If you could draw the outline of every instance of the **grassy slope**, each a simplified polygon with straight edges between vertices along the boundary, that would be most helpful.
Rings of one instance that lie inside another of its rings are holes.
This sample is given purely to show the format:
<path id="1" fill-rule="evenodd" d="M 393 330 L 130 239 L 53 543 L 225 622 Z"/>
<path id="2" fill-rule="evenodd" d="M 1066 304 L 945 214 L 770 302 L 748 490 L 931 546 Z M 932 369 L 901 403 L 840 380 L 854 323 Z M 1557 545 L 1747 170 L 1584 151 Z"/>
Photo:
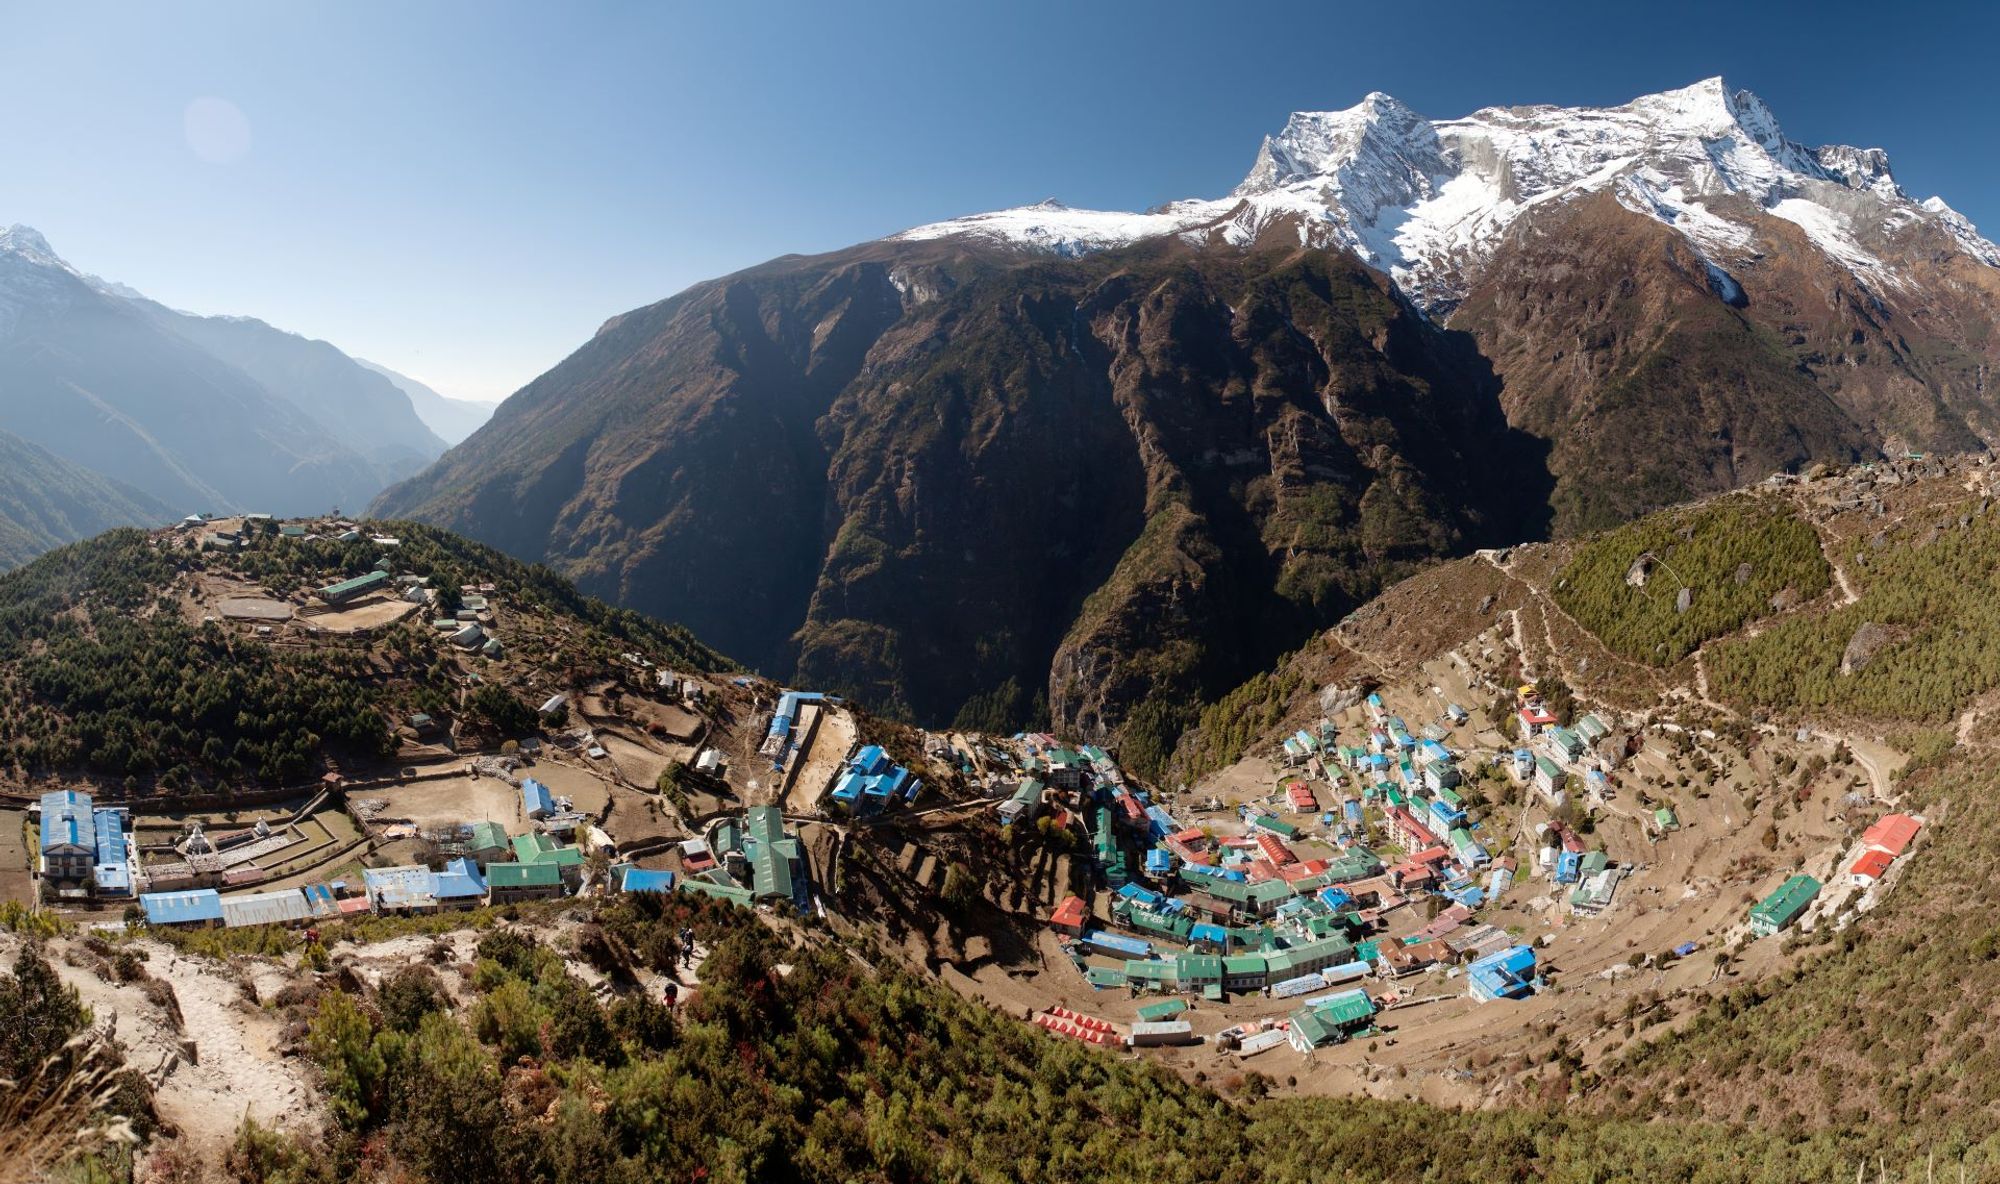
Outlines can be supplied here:
<path id="1" fill-rule="evenodd" d="M 1788 588 L 1802 603 L 1824 592 L 1832 578 L 1813 527 L 1768 500 L 1739 496 L 1687 510 L 1661 513 L 1608 532 L 1585 543 L 1558 577 L 1554 594 L 1559 604 L 1616 653 L 1637 661 L 1670 666 L 1710 639 L 1721 637 L 1772 611 L 1772 599 Z M 1627 584 L 1627 572 L 1641 556 L 1652 556 L 1651 570 L 1643 586 Z M 1687 611 L 1677 610 L 1677 597 L 1684 586 L 1692 595 Z"/>

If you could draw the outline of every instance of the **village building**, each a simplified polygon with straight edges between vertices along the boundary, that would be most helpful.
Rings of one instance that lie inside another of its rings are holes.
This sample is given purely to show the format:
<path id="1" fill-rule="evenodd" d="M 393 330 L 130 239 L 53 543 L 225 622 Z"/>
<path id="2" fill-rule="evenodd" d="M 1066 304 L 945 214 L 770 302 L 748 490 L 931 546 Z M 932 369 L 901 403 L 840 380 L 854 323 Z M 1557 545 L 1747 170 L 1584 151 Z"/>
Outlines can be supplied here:
<path id="1" fill-rule="evenodd" d="M 489 904 L 498 905 L 520 901 L 562 897 L 565 891 L 560 869 L 552 863 L 498 862 L 486 867 Z"/>
<path id="2" fill-rule="evenodd" d="M 255 925 L 284 925 L 304 923 L 312 919 L 313 911 L 307 897 L 299 890 L 294 888 L 221 897 L 219 901 L 223 926 L 233 928 Z"/>
<path id="3" fill-rule="evenodd" d="M 1552 806 L 1560 806 L 1565 798 L 1564 787 L 1567 777 L 1558 765 L 1545 756 L 1536 756 L 1533 784 L 1544 796 Z"/>
<path id="4" fill-rule="evenodd" d="M 1584 754 L 1586 747 L 1583 741 L 1577 733 L 1569 729 L 1558 726 L 1547 729 L 1545 740 L 1549 753 L 1560 761 L 1573 762 L 1580 760 Z"/>
<path id="5" fill-rule="evenodd" d="M 1376 1007 L 1364 990 L 1357 988 L 1312 1001 L 1292 1012 L 1289 1018 L 1288 1038 L 1293 1047 L 1302 1053 L 1330 1044 L 1340 1043 L 1366 1031 L 1373 1026 Z"/>
<path id="6" fill-rule="evenodd" d="M 643 869 L 627 864 L 614 868 L 613 881 L 621 892 L 635 892 L 671 893 L 675 890 L 678 877 L 671 870 L 655 870 Z"/>
<path id="7" fill-rule="evenodd" d="M 91 877 L 97 853 L 96 822 L 91 795 L 74 790 L 45 793 L 41 799 L 39 844 L 40 848 L 39 868 L 42 879 L 50 885 L 86 885 Z"/>
<path id="8" fill-rule="evenodd" d="M 495 821 L 482 821 L 471 824 L 465 850 L 476 865 L 482 868 L 495 861 L 503 861 L 511 858 L 512 847 L 510 838 L 505 827 Z"/>
<path id="9" fill-rule="evenodd" d="M 1787 927 L 1805 912 L 1820 891 L 1821 883 L 1811 875 L 1798 874 L 1789 878 L 1777 889 L 1752 908 L 1749 920 L 1751 930 L 1759 937 L 1774 935 Z"/>
<path id="10" fill-rule="evenodd" d="M 550 791 L 538 781 L 533 778 L 525 778 L 520 788 L 522 801 L 521 806 L 524 817 L 533 820 L 545 818 L 554 813 L 554 803 Z"/>
<path id="11" fill-rule="evenodd" d="M 1894 857 L 1885 851 L 1871 848 L 1864 852 L 1848 869 L 1849 877 L 1857 887 L 1865 889 L 1880 881 L 1891 865 Z"/>
<path id="12" fill-rule="evenodd" d="M 1517 945 L 1480 957 L 1467 967 L 1468 990 L 1472 997 L 1480 1002 L 1523 998 L 1533 993 L 1537 959 L 1531 947 Z"/>
<path id="13" fill-rule="evenodd" d="M 181 926 L 202 928 L 219 927 L 223 924 L 223 911 L 219 893 L 212 888 L 183 891 L 148 893 L 140 895 L 139 903 L 149 926 Z"/>
<path id="14" fill-rule="evenodd" d="M 435 911 L 438 906 L 435 890 L 434 875 L 429 868 L 418 864 L 385 868 L 363 870 L 364 890 L 374 910 L 379 913 L 425 913 Z"/>
<path id="15" fill-rule="evenodd" d="M 515 863 L 552 866 L 557 869 L 559 877 L 567 886 L 574 887 L 580 882 L 584 865 L 584 852 L 579 848 L 561 844 L 547 834 L 538 832 L 514 836 L 513 843 Z"/>
<path id="16" fill-rule="evenodd" d="M 390 574 L 384 570 L 378 569 L 352 578 L 322 587 L 317 592 L 318 598 L 328 605 L 337 606 L 351 602 L 372 591 L 390 584 Z"/>

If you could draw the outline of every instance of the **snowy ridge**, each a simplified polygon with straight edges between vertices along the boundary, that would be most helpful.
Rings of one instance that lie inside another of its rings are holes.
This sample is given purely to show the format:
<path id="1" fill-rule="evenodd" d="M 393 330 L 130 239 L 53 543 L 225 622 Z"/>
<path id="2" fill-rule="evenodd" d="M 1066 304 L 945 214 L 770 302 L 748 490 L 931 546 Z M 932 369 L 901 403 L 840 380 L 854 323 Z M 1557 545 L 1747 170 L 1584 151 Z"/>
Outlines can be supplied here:
<path id="1" fill-rule="evenodd" d="M 932 224 L 894 236 L 905 241 L 962 236 L 1029 249 L 1072 255 L 1175 234 L 1193 241 L 1243 243 L 1292 232 L 1303 245 L 1348 248 L 1391 275 L 1413 298 L 1435 313 L 1449 312 L 1517 217 L 1538 206 L 1608 190 L 1620 204 L 1681 232 L 1706 263 L 1719 293 L 1740 292 L 1726 270 L 1757 255 L 1761 236 L 1748 211 L 1791 222 L 1868 288 L 1901 287 L 1902 279 L 1878 251 L 1888 238 L 1922 224 L 1938 225 L 1968 256 L 2000 268 L 2000 250 L 1940 199 L 1915 202 L 1898 187 L 1882 149 L 1801 145 L 1785 137 L 1774 114 L 1756 95 L 1714 78 L 1609 108 L 1491 107 L 1456 120 L 1428 120 L 1390 96 L 1375 92 L 1347 111 L 1295 113 L 1279 134 L 1265 139 L 1245 180 L 1226 199 L 1177 201 L 1145 214 L 1074 210 L 1053 202 Z"/>

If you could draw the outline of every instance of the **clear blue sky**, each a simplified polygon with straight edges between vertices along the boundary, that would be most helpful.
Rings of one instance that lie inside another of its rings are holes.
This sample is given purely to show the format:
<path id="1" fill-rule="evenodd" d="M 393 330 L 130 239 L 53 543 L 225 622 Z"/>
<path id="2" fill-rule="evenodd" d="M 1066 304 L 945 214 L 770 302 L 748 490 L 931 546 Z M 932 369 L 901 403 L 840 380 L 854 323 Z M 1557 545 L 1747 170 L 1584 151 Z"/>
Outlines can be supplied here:
<path id="1" fill-rule="evenodd" d="M 455 396 L 499 397 L 573 350 L 608 316 L 780 253 L 824 251 L 939 218 L 1057 196 L 1072 204 L 1124 209 L 1227 191 L 1290 110 L 1339 108 L 1381 89 L 1436 117 L 1507 103 L 1607 104 L 1719 73 L 1765 97 L 1794 139 L 1885 147 L 1910 192 L 1941 195 L 1991 233 L 2000 232 L 2000 94 L 1992 55 L 2000 14 L 1974 4 L 1590 4 L 1037 2 L 603 4 L 344 0 L 340 3 L 7 3 L 0 47 L 0 221 L 36 225 L 71 262 L 191 311 L 252 314 L 408 372 Z"/>

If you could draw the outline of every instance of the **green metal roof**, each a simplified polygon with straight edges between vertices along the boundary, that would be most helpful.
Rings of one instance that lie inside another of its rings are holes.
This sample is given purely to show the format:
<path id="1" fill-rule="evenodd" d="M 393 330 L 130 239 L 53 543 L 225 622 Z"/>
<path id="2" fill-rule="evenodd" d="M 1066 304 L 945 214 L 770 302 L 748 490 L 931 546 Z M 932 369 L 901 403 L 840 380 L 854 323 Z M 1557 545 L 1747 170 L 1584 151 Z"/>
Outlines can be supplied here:
<path id="1" fill-rule="evenodd" d="M 733 885 L 720 884 L 689 877 L 680 880 L 676 888 L 680 891 L 728 901 L 732 903 L 747 907 L 753 904 L 754 898 L 750 890 Z"/>
<path id="2" fill-rule="evenodd" d="M 470 830 L 470 845 L 474 850 L 499 848 L 504 849 L 510 847 L 510 840 L 506 828 L 499 823 L 490 821 L 472 823 Z"/>
<path id="3" fill-rule="evenodd" d="M 1232 977 L 1243 975 L 1267 973 L 1268 959 L 1260 954 L 1244 954 L 1225 957 L 1222 963 L 1225 976 Z"/>
<path id="4" fill-rule="evenodd" d="M 1175 958 L 1175 974 L 1178 981 L 1184 985 L 1203 980 L 1219 980 L 1223 973 L 1223 960 L 1220 956 L 1182 953 Z"/>
<path id="5" fill-rule="evenodd" d="M 321 599 L 337 598 L 366 590 L 387 581 L 388 573 L 380 569 L 323 587 L 318 591 Z"/>
<path id="6" fill-rule="evenodd" d="M 1820 881 L 1808 875 L 1800 874 L 1793 876 L 1751 910 L 1751 916 L 1781 927 L 1797 916 L 1821 889 Z"/>
<path id="7" fill-rule="evenodd" d="M 1333 997 L 1313 1006 L 1313 1011 L 1321 1018 L 1337 1026 L 1345 1026 L 1365 1021 L 1373 1017 L 1376 1011 L 1373 1001 L 1362 990 L 1356 989 Z"/>
<path id="8" fill-rule="evenodd" d="M 1175 981 L 1175 969 L 1172 963 L 1157 960 L 1143 959 L 1134 959 L 1124 962 L 1124 973 L 1129 982 L 1171 983 Z"/>
<path id="9" fill-rule="evenodd" d="M 560 870 L 554 863 L 493 862 L 487 866 L 486 875 L 489 886 L 495 889 L 521 887 L 558 887 L 561 883 Z"/>
<path id="10" fill-rule="evenodd" d="M 1316 965 L 1333 965 L 1352 959 L 1353 947 L 1344 937 L 1326 937 L 1285 949 L 1270 952 L 1266 956 L 1268 971 L 1273 978 L 1280 980 L 1305 972 L 1304 967 Z"/>
<path id="11" fill-rule="evenodd" d="M 513 843 L 516 859 L 522 863 L 546 864 L 558 868 L 575 866 L 580 867 L 585 859 L 581 848 L 561 846 L 548 835 L 538 832 L 532 832 L 514 837 Z"/>
<path id="12" fill-rule="evenodd" d="M 1171 1019 L 1185 1012 L 1189 1008 L 1185 1000 L 1173 999 L 1143 1006 L 1137 1009 L 1137 1015 L 1142 1022 L 1159 1022 Z"/>
<path id="13" fill-rule="evenodd" d="M 1304 1038 L 1310 1046 L 1315 1047 L 1340 1039 L 1342 1035 L 1340 1029 L 1312 1007 L 1300 1007 L 1289 1016 L 1291 1031 Z"/>

